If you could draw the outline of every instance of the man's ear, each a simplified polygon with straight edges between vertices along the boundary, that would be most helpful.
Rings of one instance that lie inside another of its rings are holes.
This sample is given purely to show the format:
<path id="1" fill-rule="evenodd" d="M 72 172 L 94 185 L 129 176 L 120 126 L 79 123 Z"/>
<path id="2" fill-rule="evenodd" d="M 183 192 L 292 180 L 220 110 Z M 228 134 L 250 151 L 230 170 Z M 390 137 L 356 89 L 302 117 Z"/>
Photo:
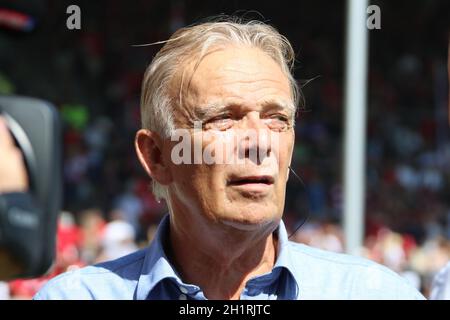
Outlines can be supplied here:
<path id="1" fill-rule="evenodd" d="M 173 180 L 168 166 L 163 156 L 163 141 L 157 133 L 146 129 L 141 129 L 136 133 L 135 142 L 135 148 L 141 164 L 150 177 L 163 185 L 167 185 Z"/>

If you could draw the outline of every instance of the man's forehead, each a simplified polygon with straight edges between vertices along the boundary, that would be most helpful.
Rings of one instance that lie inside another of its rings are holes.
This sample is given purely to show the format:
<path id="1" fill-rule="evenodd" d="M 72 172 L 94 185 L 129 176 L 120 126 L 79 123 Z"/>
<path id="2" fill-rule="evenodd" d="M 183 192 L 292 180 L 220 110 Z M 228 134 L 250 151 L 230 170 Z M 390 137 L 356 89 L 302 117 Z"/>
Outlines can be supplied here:
<path id="1" fill-rule="evenodd" d="M 179 80 L 184 77 L 189 78 L 194 78 L 198 72 L 203 72 L 212 77 L 220 76 L 221 71 L 237 72 L 242 74 L 249 73 L 254 74 L 267 72 L 279 74 L 283 74 L 281 67 L 272 57 L 259 48 L 251 46 L 245 46 L 225 45 L 227 46 L 214 47 L 210 48 L 204 53 L 195 53 L 188 55 L 183 59 L 179 61 L 178 70 L 174 76 Z"/>
<path id="2" fill-rule="evenodd" d="M 217 48 L 206 53 L 200 60 L 192 62 L 188 68 L 194 78 L 199 73 L 203 76 L 208 75 L 213 78 L 218 77 L 222 77 L 229 74 L 233 76 L 243 77 L 248 76 L 265 76 L 269 78 L 273 78 L 281 76 L 285 76 L 281 69 L 280 65 L 271 57 L 260 49 L 255 47 L 238 47 L 231 46 L 223 48 Z"/>
<path id="3" fill-rule="evenodd" d="M 264 99 L 256 95 L 256 99 L 259 105 L 264 106 L 269 105 L 276 106 L 295 111 L 289 80 L 280 67 L 274 60 L 260 49 L 251 47 L 235 47 L 229 46 L 208 51 L 201 60 L 193 58 L 183 63 L 173 80 L 171 94 L 177 101 L 179 106 L 198 107 L 212 109 L 219 107 L 243 104 L 238 98 L 241 93 L 246 93 L 255 89 L 259 90 L 263 88 L 270 95 L 264 94 Z"/>

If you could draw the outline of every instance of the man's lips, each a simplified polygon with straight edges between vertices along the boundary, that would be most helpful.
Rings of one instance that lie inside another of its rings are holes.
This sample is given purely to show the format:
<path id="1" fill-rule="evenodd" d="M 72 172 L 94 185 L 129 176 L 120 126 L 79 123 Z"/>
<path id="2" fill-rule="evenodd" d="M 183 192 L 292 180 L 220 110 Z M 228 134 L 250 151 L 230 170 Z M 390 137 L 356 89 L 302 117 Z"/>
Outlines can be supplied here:
<path id="1" fill-rule="evenodd" d="M 272 176 L 268 175 L 254 175 L 250 176 L 246 176 L 232 177 L 228 180 L 227 184 L 233 186 L 245 185 L 254 184 L 258 184 L 271 185 L 274 183 L 274 179 Z"/>

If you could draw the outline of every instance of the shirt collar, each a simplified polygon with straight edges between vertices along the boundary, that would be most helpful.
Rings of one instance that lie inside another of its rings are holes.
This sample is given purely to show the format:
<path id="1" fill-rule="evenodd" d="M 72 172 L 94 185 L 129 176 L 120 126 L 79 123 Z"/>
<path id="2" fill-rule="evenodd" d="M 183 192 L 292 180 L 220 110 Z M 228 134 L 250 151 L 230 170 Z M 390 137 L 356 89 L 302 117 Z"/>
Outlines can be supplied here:
<path id="1" fill-rule="evenodd" d="M 168 239 L 170 223 L 169 215 L 167 214 L 162 220 L 159 226 L 152 242 L 147 250 L 138 283 L 136 298 L 139 300 L 145 300 L 149 295 L 155 286 L 161 281 L 165 279 L 173 279 L 177 284 L 182 284 L 186 287 L 189 286 L 183 284 L 181 278 L 170 263 L 166 255 L 164 248 L 164 242 Z"/>
<path id="2" fill-rule="evenodd" d="M 198 286 L 183 283 L 179 275 L 169 261 L 164 250 L 164 242 L 168 239 L 170 219 L 168 213 L 162 220 L 158 228 L 154 238 L 147 250 L 138 283 L 137 287 L 136 298 L 139 300 L 145 300 L 158 283 L 166 279 L 172 279 L 176 282 L 178 286 L 182 287 L 189 293 L 200 291 Z M 278 255 L 274 266 L 273 271 L 277 271 L 277 269 L 286 269 L 291 277 L 295 282 L 296 290 L 298 293 L 299 282 L 297 270 L 296 272 L 294 261 L 292 261 L 291 246 L 289 242 L 287 232 L 283 221 L 281 221 L 276 231 L 278 238 Z"/>
<path id="3" fill-rule="evenodd" d="M 295 292 L 297 295 L 299 291 L 300 281 L 299 277 L 300 273 L 296 266 L 297 266 L 299 262 L 293 261 L 294 254 L 292 254 L 292 244 L 289 240 L 286 228 L 284 222 L 281 220 L 276 232 L 278 236 L 278 243 L 277 258 L 273 269 L 286 269 L 293 280 L 294 280 Z"/>

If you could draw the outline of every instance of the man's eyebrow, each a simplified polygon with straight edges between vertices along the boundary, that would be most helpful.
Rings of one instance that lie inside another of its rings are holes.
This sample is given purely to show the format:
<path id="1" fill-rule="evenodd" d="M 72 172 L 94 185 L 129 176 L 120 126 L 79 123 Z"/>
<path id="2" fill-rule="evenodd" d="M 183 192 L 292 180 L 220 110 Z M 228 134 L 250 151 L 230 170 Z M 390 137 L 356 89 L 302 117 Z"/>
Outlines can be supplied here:
<path id="1" fill-rule="evenodd" d="M 268 99 L 260 102 L 260 103 L 263 107 L 263 109 L 276 108 L 274 109 L 286 110 L 292 113 L 295 113 L 296 109 L 295 105 L 290 101 L 288 101 L 284 99 Z"/>
<path id="2" fill-rule="evenodd" d="M 232 103 L 227 103 L 224 101 L 216 101 L 211 103 L 207 103 L 201 106 L 196 107 L 194 113 L 195 111 L 195 114 L 198 119 L 202 119 L 206 118 L 210 116 L 216 115 L 228 110 L 229 110 L 230 106 L 235 105 Z"/>
<path id="3" fill-rule="evenodd" d="M 239 106 L 241 104 L 237 101 L 231 100 L 225 99 L 227 100 L 221 100 L 213 101 L 197 107 L 194 112 L 198 119 L 203 119 L 207 118 L 211 116 L 217 115 L 230 110 L 231 108 Z M 293 114 L 294 114 L 296 109 L 294 104 L 290 101 L 283 99 L 268 99 L 257 102 L 262 106 L 262 112 L 272 108 L 282 110 L 286 110 Z"/>

